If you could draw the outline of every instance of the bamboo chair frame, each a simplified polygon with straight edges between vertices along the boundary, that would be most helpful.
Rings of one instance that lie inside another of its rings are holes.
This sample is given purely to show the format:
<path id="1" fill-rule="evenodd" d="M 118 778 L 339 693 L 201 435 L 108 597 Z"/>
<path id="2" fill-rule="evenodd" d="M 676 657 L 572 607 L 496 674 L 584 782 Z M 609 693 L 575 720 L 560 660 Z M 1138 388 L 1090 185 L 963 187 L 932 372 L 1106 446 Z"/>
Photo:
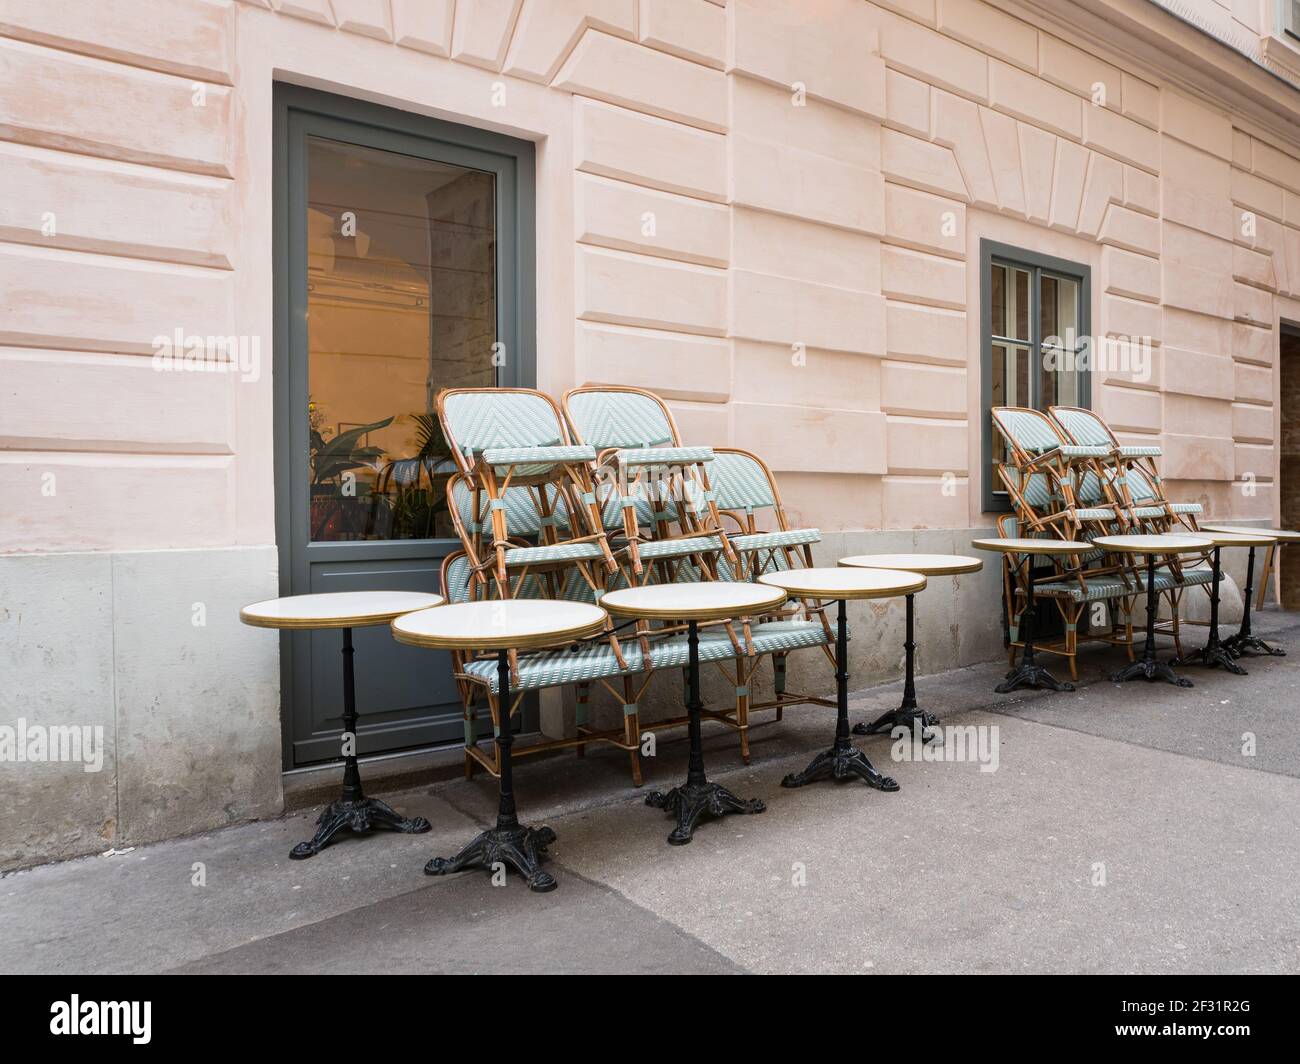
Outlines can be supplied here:
<path id="1" fill-rule="evenodd" d="M 535 389 L 519 388 L 464 388 L 439 390 L 436 399 L 437 416 L 458 470 L 480 486 L 490 501 L 492 567 L 500 589 L 505 591 L 509 585 L 506 556 L 512 546 L 518 545 L 511 537 L 504 507 L 505 494 L 512 486 L 525 487 L 552 485 L 564 499 L 570 524 L 568 543 L 592 542 L 599 546 L 607 571 L 617 570 L 597 504 L 588 464 L 584 461 L 560 462 L 544 473 L 519 473 L 519 467 L 531 464 L 524 459 L 504 464 L 504 474 L 482 459 L 483 448 L 471 457 L 466 447 L 458 442 L 447 411 L 447 401 L 458 395 L 494 396 L 519 394 L 543 400 L 554 415 L 560 445 L 571 445 L 567 424 L 559 407 L 551 397 Z M 542 521 L 542 545 L 560 545 L 553 522 Z M 537 493 L 542 517 L 552 517 L 546 490 Z"/>

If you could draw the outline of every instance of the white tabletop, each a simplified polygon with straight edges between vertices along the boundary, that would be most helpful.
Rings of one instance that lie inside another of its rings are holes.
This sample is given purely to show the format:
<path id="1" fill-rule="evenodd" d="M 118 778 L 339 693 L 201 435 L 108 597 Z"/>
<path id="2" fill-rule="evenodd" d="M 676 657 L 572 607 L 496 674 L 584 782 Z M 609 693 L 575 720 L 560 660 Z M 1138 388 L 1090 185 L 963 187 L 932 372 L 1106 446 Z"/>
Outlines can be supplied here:
<path id="1" fill-rule="evenodd" d="M 717 620 L 733 617 L 742 617 L 764 612 L 782 604 L 787 596 L 780 589 L 755 583 L 712 581 L 676 584 L 661 584 L 622 589 L 605 594 L 599 602 L 610 612 L 619 616 L 652 619 Z"/>
<path id="2" fill-rule="evenodd" d="M 984 566 L 981 559 L 965 556 L 937 554 L 911 554 L 901 553 L 850 556 L 839 560 L 838 565 L 875 569 L 906 570 L 927 576 L 954 575 L 979 571 Z"/>
<path id="3" fill-rule="evenodd" d="M 1171 534 L 1126 534 L 1120 535 L 1097 537 L 1092 542 L 1095 547 L 1113 552 L 1143 554 L 1173 554 L 1197 552 L 1211 548 L 1214 544 L 1211 540 L 1201 537 Z"/>
<path id="4" fill-rule="evenodd" d="M 591 604 L 557 600 L 515 599 L 460 603 L 401 616 L 392 622 L 393 636 L 399 642 L 417 646 L 450 649 L 534 649 L 557 646 L 593 634 L 603 629 L 607 616 L 604 610 Z"/>
<path id="5" fill-rule="evenodd" d="M 1252 547 L 1271 546 L 1278 542 L 1277 537 L 1271 534 L 1256 530 L 1237 532 L 1222 531 L 1215 529 L 1199 528 L 1196 536 L 1209 539 L 1218 547 Z"/>
<path id="6" fill-rule="evenodd" d="M 403 614 L 441 606 L 446 600 L 438 594 L 398 591 L 362 591 L 297 595 L 252 603 L 239 612 L 243 623 L 258 627 L 286 629 L 318 629 L 371 626 L 386 623 Z"/>
<path id="7" fill-rule="evenodd" d="M 1198 522 L 1198 531 L 1230 532 L 1253 535 L 1260 534 L 1270 536 L 1282 543 L 1300 542 L 1300 531 L 1291 531 L 1279 529 L 1263 529 L 1242 525 L 1234 525 L 1223 523 L 1212 523 Z"/>
<path id="8" fill-rule="evenodd" d="M 1093 550 L 1092 545 L 1084 542 L 1044 539 L 1009 537 L 1011 538 L 985 538 L 972 540 L 972 545 L 978 549 L 1004 553 L 1047 554 L 1071 554 L 1088 553 Z"/>
<path id="9" fill-rule="evenodd" d="M 792 597 L 820 599 L 868 599 L 892 597 L 914 593 L 925 588 L 927 579 L 921 573 L 889 569 L 843 567 L 833 568 L 788 569 L 759 577 L 760 583 L 783 589 Z"/>

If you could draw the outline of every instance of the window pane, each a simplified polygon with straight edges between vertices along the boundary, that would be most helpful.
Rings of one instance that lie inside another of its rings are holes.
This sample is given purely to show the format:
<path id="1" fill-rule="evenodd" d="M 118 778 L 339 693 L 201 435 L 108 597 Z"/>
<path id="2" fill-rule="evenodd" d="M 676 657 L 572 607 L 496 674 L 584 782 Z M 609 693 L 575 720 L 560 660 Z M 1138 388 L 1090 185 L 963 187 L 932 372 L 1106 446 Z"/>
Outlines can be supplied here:
<path id="1" fill-rule="evenodd" d="M 993 263 L 991 274 L 991 331 L 994 336 L 1006 336 L 1007 306 L 1007 267 Z"/>
<path id="2" fill-rule="evenodd" d="M 445 484 L 453 467 L 432 406 L 440 387 L 495 385 L 492 346 L 496 338 L 494 175 L 485 172 L 312 137 L 308 144 L 308 416 L 310 427 L 311 536 L 313 540 L 384 540 L 454 536 L 446 510 Z"/>
<path id="3" fill-rule="evenodd" d="M 1040 286 L 1040 334 L 1042 350 L 1038 403 L 1041 410 L 1053 405 L 1078 405 L 1081 392 L 1076 357 L 1079 350 L 1078 281 L 1043 274 Z"/>
<path id="4" fill-rule="evenodd" d="M 1013 339 L 1030 340 L 1030 286 L 1031 280 L 1029 271 L 1016 268 L 1013 272 L 1012 298 L 1013 304 L 1013 312 L 1009 314 L 1009 320 L 1015 323 L 1015 331 L 1009 334 Z"/>

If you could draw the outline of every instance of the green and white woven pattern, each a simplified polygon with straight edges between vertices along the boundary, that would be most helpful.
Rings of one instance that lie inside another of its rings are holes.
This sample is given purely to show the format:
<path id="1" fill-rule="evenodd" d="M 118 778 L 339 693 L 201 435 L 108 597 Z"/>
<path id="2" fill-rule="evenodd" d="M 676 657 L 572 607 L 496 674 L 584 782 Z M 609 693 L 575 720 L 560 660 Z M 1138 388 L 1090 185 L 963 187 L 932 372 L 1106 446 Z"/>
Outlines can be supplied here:
<path id="1" fill-rule="evenodd" d="M 1141 457 L 1159 457 L 1163 454 L 1161 447 L 1157 445 L 1123 445 L 1119 448 L 1121 456 L 1130 458 Z"/>
<path id="2" fill-rule="evenodd" d="M 631 639 L 619 644 L 628 667 L 622 670 L 608 643 L 595 642 L 576 647 L 519 655 L 519 672 L 510 678 L 514 690 L 532 690 L 616 677 L 641 672 L 644 660 L 639 644 Z M 753 625 L 751 629 L 755 651 L 760 655 L 812 647 L 828 642 L 823 626 L 818 621 L 782 620 Z M 686 636 L 679 635 L 650 641 L 650 664 L 652 669 L 681 668 L 689 663 L 689 644 Z M 699 655 L 702 662 L 728 660 L 736 657 L 735 648 L 724 630 L 709 629 L 699 634 Z M 464 671 L 481 681 L 495 694 L 498 689 L 497 663 L 493 659 L 469 662 Z"/>
<path id="3" fill-rule="evenodd" d="M 1084 578 L 1085 588 L 1081 588 L 1076 580 L 1066 580 L 1035 585 L 1035 595 L 1066 596 L 1077 602 L 1084 601 L 1089 602 L 1124 597 L 1142 593 L 1146 591 L 1145 572 L 1133 584 L 1125 585 L 1116 575 L 1109 575 Z M 1176 579 L 1168 570 L 1158 570 L 1155 577 L 1155 588 L 1160 593 L 1175 587 L 1204 585 L 1212 581 L 1212 573 L 1208 568 L 1184 569 L 1181 580 Z"/>
<path id="4" fill-rule="evenodd" d="M 749 552 L 759 550 L 814 544 L 820 542 L 821 537 L 819 529 L 793 529 L 785 531 L 763 532 L 730 536 L 729 540 L 734 549 L 740 552 Z"/>
<path id="5" fill-rule="evenodd" d="M 647 396 L 636 393 L 616 391 L 588 391 L 570 395 L 568 399 L 568 413 L 580 437 L 598 450 L 610 448 L 645 448 L 674 443 L 672 428 L 659 402 Z"/>
<path id="6" fill-rule="evenodd" d="M 503 499 L 508 533 L 513 536 L 534 537 L 540 533 L 543 523 L 543 517 L 538 508 L 538 495 L 534 493 L 545 489 L 552 514 L 551 521 L 558 532 L 567 532 L 570 523 L 564 500 L 555 487 L 549 484 L 538 488 L 523 486 L 512 486 L 506 489 Z M 479 514 L 474 514 L 474 493 L 462 476 L 453 481 L 452 496 L 462 522 L 471 535 L 484 531 L 490 532 L 489 517 L 491 502 L 484 491 L 479 493 Z"/>
<path id="7" fill-rule="evenodd" d="M 1050 411 L 1052 419 L 1062 426 L 1069 435 L 1083 445 L 1104 446 L 1108 451 L 1114 446 L 1110 434 L 1106 426 L 1098 416 L 1090 411 L 1071 409 L 1054 408 Z"/>
<path id="8" fill-rule="evenodd" d="M 496 467 L 503 467 L 528 462 L 558 464 L 594 461 L 596 456 L 593 448 L 585 445 L 565 445 L 561 446 L 513 447 L 506 448 L 496 447 L 487 448 L 482 451 L 483 462 Z"/>
<path id="9" fill-rule="evenodd" d="M 1051 451 L 1061 445 L 1061 441 L 1051 424 L 1044 415 L 1022 410 L 1000 407 L 995 409 L 996 417 L 994 423 L 1018 446 L 1023 450 L 1030 453 Z"/>
<path id="10" fill-rule="evenodd" d="M 489 448 L 559 447 L 564 444 L 564 434 L 555 410 L 543 395 L 485 389 L 480 391 L 469 391 L 447 396 L 443 406 L 450 441 L 461 453 L 472 457 Z"/>
<path id="11" fill-rule="evenodd" d="M 710 481 L 716 504 L 721 510 L 736 510 L 748 513 L 761 509 L 775 507 L 775 499 L 764 468 L 749 455 L 730 452 L 719 452 L 709 470 Z"/>
<path id="12" fill-rule="evenodd" d="M 666 447 L 628 448 L 618 451 L 618 460 L 626 466 L 635 467 L 662 467 L 712 461 L 716 458 L 711 447 Z"/>
<path id="13" fill-rule="evenodd" d="M 682 557 L 692 554 L 714 552 L 722 550 L 721 539 L 716 536 L 696 536 L 672 540 L 664 540 L 650 541 L 639 544 L 638 553 L 642 560 L 658 560 Z"/>

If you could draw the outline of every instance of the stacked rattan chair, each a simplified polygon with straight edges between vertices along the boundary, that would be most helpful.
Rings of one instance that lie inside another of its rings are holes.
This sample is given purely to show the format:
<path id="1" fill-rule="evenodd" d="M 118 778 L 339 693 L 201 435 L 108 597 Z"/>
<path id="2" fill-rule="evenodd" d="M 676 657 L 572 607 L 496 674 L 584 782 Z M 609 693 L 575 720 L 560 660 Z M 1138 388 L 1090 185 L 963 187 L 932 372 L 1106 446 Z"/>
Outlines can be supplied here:
<path id="1" fill-rule="evenodd" d="M 1154 463 L 1159 448 L 1122 446 L 1097 414 L 1078 408 L 1056 407 L 1047 414 L 1022 408 L 994 408 L 992 423 L 1007 447 L 1007 460 L 999 465 L 998 474 L 1013 504 L 1014 513 L 999 520 L 1000 534 L 1055 538 L 1087 542 L 1099 536 L 1131 532 L 1166 532 L 1193 527 L 1197 505 L 1173 503 L 1164 498 Z M 1048 571 L 1030 571 L 1033 559 L 1005 560 L 1004 578 L 1011 658 L 1016 654 L 1025 579 L 1035 579 L 1035 595 L 1051 600 L 1060 613 L 1065 636 L 1058 641 L 1042 640 L 1037 649 L 1066 656 L 1073 677 L 1077 678 L 1077 656 L 1084 613 L 1089 613 L 1087 639 L 1120 645 L 1133 657 L 1132 615 L 1138 596 L 1146 592 L 1145 575 L 1130 556 L 1110 556 L 1095 550 L 1087 555 L 1058 556 Z M 1187 587 L 1209 582 L 1210 571 L 1169 559 L 1157 570 L 1156 588 L 1169 602 L 1170 620 L 1161 628 L 1172 636 L 1181 655 L 1179 602 Z M 1098 602 L 1108 606 L 1099 624 L 1090 612 Z"/>
<path id="2" fill-rule="evenodd" d="M 645 583 L 751 578 L 773 564 L 807 564 L 816 530 L 790 530 L 767 468 L 742 452 L 727 452 L 728 502 L 738 509 L 772 509 L 777 527 L 769 530 L 741 521 L 739 553 L 728 539 L 708 469 L 718 458 L 711 448 L 683 447 L 667 406 L 651 393 L 630 389 L 586 388 L 565 395 L 564 413 L 541 392 L 519 389 L 449 390 L 438 396 L 438 414 L 460 470 L 447 484 L 449 506 L 463 549 L 443 560 L 443 591 L 451 601 L 528 597 L 596 602 L 606 590 Z M 480 766 L 498 774 L 496 749 L 477 742 L 478 712 L 487 705 L 495 732 L 507 726 L 526 695 L 545 688 L 573 688 L 576 708 L 574 733 L 566 738 L 541 740 L 516 751 L 516 757 L 569 746 L 582 754 L 590 743 L 609 743 L 629 753 L 634 783 L 641 784 L 639 703 L 654 672 L 685 669 L 688 651 L 683 625 L 639 623 L 615 628 L 613 622 L 603 634 L 559 650 L 512 654 L 512 704 L 501 705 L 494 654 L 453 652 L 453 670 L 464 705 L 467 776 Z M 785 691 L 785 656 L 795 649 L 833 644 L 835 633 L 820 611 L 796 605 L 772 616 L 708 625 L 700 633 L 700 661 L 717 665 L 736 687 L 736 709 L 704 714 L 740 732 L 742 756 L 748 761 L 749 710 L 828 701 Z M 590 694 L 607 691 L 623 709 L 621 727 L 595 728 L 590 719 Z M 776 661 L 776 699 L 753 706 L 749 694 L 754 672 L 766 656 Z M 684 725 L 684 716 L 655 723 L 653 730 Z"/>

